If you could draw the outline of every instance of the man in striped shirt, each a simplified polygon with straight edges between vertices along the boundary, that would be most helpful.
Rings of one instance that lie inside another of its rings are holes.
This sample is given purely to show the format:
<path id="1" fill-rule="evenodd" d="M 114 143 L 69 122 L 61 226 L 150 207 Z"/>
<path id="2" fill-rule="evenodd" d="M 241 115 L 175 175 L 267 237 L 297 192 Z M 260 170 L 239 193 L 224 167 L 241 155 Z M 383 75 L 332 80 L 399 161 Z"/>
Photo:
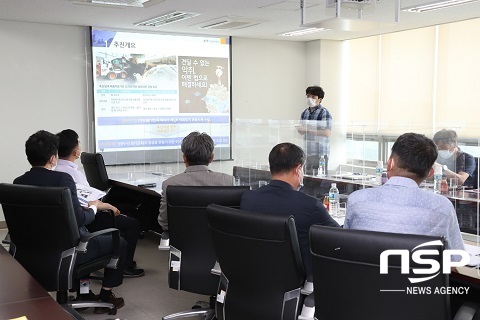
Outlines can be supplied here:
<path id="1" fill-rule="evenodd" d="M 306 89 L 306 98 L 307 108 L 301 113 L 301 125 L 297 127 L 298 132 L 304 136 L 305 140 L 305 150 L 307 157 L 305 170 L 307 174 L 312 174 L 314 169 L 318 169 L 320 158 L 324 156 L 325 162 L 325 169 L 328 169 L 328 159 L 330 151 L 330 137 L 332 126 L 332 117 L 330 112 L 320 104 L 323 99 L 325 94 L 322 88 L 318 86 L 311 86 Z"/>

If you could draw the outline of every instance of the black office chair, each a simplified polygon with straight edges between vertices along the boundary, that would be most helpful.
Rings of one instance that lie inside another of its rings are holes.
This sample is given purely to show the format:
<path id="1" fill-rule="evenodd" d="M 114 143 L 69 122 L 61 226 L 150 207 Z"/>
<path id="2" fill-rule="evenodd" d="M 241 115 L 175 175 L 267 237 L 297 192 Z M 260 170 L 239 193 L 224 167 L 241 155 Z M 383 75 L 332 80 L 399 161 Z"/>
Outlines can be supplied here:
<path id="1" fill-rule="evenodd" d="M 118 187 L 112 186 L 109 180 L 103 157 L 100 153 L 92 153 L 82 152 L 81 157 L 81 162 L 88 182 L 90 186 L 103 191 L 107 193 L 102 199 L 103 202 L 107 202 L 115 206 L 124 214 L 133 217 L 139 221 L 141 230 L 140 235 L 142 237 L 144 232 L 148 230 L 150 218 L 146 212 L 149 211 L 147 205 L 143 209 L 144 198 L 141 193 Z M 112 221 L 112 227 L 116 227 L 114 221 Z"/>
<path id="2" fill-rule="evenodd" d="M 209 204 L 214 203 L 226 206 L 239 208 L 242 195 L 245 191 L 250 190 L 248 186 L 241 187 L 235 186 L 170 186 L 166 188 L 170 241 L 169 273 L 168 278 L 170 288 L 215 297 L 219 282 L 219 276 L 211 273 L 216 261 L 216 256 L 208 225 L 206 209 Z M 209 304 L 197 303 L 200 308 L 177 313 L 163 317 L 163 320 L 181 318 L 187 316 L 205 316 L 205 320 L 214 317 L 213 300 Z"/>
<path id="3" fill-rule="evenodd" d="M 444 288 L 449 286 L 449 274 L 443 274 L 441 268 L 435 277 L 417 283 L 411 282 L 408 278 L 420 278 L 427 277 L 429 273 L 421 274 L 412 272 L 412 269 L 430 269 L 430 264 L 419 265 L 412 260 L 412 253 L 418 250 L 436 250 L 440 254 L 426 254 L 421 257 L 442 266 L 443 238 L 420 235 L 401 234 L 334 228 L 315 225 L 310 228 L 310 240 L 313 259 L 313 274 L 315 307 L 315 317 L 319 320 L 329 319 L 344 320 L 349 319 L 388 320 L 422 320 L 427 319 L 444 320 L 451 319 L 450 298 L 448 294 L 434 294 L 435 288 Z M 392 250 L 405 250 L 404 263 L 409 262 L 408 274 L 401 274 L 401 259 L 399 255 L 393 255 L 388 258 L 388 274 L 380 274 L 380 257 L 383 251 Z M 472 319 L 474 311 L 465 317 L 467 313 L 462 308 L 462 319 Z M 437 242 L 427 246 L 416 247 L 430 241 Z M 476 304 L 472 310 L 476 310 Z"/>
<path id="4" fill-rule="evenodd" d="M 238 320 L 251 319 L 274 320 L 296 320 L 302 299 L 301 290 L 306 277 L 299 247 L 294 218 L 290 216 L 249 212 L 212 204 L 207 208 L 209 224 L 216 252 L 221 269 L 221 281 L 217 293 L 216 314 L 217 320 Z"/>
<path id="5" fill-rule="evenodd" d="M 108 175 L 103 158 L 103 156 L 99 153 L 93 153 L 81 152 L 81 162 L 88 182 L 90 186 L 103 191 L 108 192 L 111 186 L 108 177 Z"/>
<path id="6" fill-rule="evenodd" d="M 91 272 L 107 267 L 116 268 L 119 256 L 119 233 L 117 229 L 106 229 L 80 238 L 69 188 L 57 188 L 7 184 L 3 183 L 0 186 L 0 199 L 12 243 L 15 247 L 10 251 L 15 258 L 47 291 L 56 291 L 56 301 L 77 319 L 84 319 L 73 309 L 89 307 L 106 307 L 110 308 L 109 314 L 116 314 L 116 310 L 113 304 L 94 301 L 68 302 L 68 291 L 76 286 L 76 280 L 87 277 Z M 101 234 L 112 234 L 114 241 L 114 248 L 111 253 L 95 260 L 81 265 L 75 265 L 76 257 L 86 251 L 88 241 Z"/>

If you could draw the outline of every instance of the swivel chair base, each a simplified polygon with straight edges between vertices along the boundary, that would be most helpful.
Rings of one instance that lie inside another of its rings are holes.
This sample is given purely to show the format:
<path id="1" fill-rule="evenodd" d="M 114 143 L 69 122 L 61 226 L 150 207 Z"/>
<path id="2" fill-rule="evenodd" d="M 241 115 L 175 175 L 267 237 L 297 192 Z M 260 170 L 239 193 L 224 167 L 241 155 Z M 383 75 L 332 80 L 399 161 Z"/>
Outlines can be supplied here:
<path id="1" fill-rule="evenodd" d="M 83 308 L 98 307 L 109 308 L 108 314 L 111 315 L 115 315 L 117 312 L 117 310 L 113 304 L 111 303 L 96 301 L 81 301 L 79 302 L 71 302 L 64 304 L 61 305 L 65 311 L 69 313 L 72 317 L 73 319 L 78 320 L 85 320 L 78 312 L 76 309 Z"/>
<path id="2" fill-rule="evenodd" d="M 197 301 L 194 307 L 190 310 L 178 312 L 173 314 L 164 316 L 161 320 L 167 320 L 183 318 L 190 317 L 196 317 L 203 316 L 205 320 L 212 320 L 216 319 L 215 316 L 215 309 L 211 306 L 214 302 L 215 297 L 210 297 L 210 304 L 204 301 Z"/>
<path id="3" fill-rule="evenodd" d="M 211 320 L 215 319 L 215 310 L 203 308 L 199 308 L 201 309 L 194 309 L 187 311 L 180 312 L 162 317 L 162 320 L 167 320 L 183 318 L 189 317 L 193 317 L 204 316 L 206 320 Z"/>

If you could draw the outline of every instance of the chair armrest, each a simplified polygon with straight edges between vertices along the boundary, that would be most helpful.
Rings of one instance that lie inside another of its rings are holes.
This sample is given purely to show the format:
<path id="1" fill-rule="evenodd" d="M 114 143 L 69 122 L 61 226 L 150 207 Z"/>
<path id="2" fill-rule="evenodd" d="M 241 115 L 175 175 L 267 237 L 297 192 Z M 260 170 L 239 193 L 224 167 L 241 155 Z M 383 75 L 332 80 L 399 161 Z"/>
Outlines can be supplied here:
<path id="1" fill-rule="evenodd" d="M 314 320 L 315 308 L 314 295 L 308 295 L 304 300 L 304 301 L 301 312 L 297 319 L 300 320 Z"/>
<path id="2" fill-rule="evenodd" d="M 479 304 L 471 301 L 467 301 L 460 307 L 456 314 L 454 318 L 454 320 L 469 320 L 473 319 L 477 312 L 479 308 Z"/>
<path id="3" fill-rule="evenodd" d="M 313 282 L 306 280 L 304 284 L 304 285 L 301 290 L 301 294 L 306 295 L 310 295 L 313 291 Z"/>
<path id="4" fill-rule="evenodd" d="M 161 235 L 160 243 L 158 247 L 159 250 L 170 250 L 169 239 L 169 232 L 167 231 L 163 231 Z"/>
<path id="5" fill-rule="evenodd" d="M 211 270 L 211 273 L 214 275 L 221 275 L 221 268 L 218 262 L 219 261 L 216 261 L 214 266 Z"/>
<path id="6" fill-rule="evenodd" d="M 3 244 L 11 244 L 11 239 L 9 234 L 7 231 L 7 234 L 6 234 L 4 239 L 2 241 Z"/>
<path id="7" fill-rule="evenodd" d="M 76 251 L 82 253 L 86 253 L 87 249 L 88 241 L 91 239 L 100 235 L 111 234 L 112 238 L 112 256 L 109 263 L 106 267 L 116 269 L 120 255 L 120 234 L 118 229 L 112 228 L 100 230 L 81 237 L 80 242 L 76 248 Z"/>

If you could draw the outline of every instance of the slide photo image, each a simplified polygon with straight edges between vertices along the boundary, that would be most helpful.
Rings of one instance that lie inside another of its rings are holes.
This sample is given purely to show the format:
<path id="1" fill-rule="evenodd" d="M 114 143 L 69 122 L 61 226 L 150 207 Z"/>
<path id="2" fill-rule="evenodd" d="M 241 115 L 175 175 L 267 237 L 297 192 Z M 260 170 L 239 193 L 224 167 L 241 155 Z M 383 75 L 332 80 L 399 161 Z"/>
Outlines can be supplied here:
<path id="1" fill-rule="evenodd" d="M 230 113 L 230 101 L 228 65 L 228 58 L 199 57 L 191 56 L 178 56 L 179 83 L 179 113 Z"/>
<path id="2" fill-rule="evenodd" d="M 96 73 L 97 81 L 102 82 L 107 82 L 113 84 L 119 84 L 127 82 L 134 83 L 141 83 L 163 85 L 171 89 L 176 88 L 177 75 L 176 56 L 163 57 L 153 56 L 146 57 L 146 54 L 118 54 L 103 52 L 98 52 L 96 58 Z"/>

